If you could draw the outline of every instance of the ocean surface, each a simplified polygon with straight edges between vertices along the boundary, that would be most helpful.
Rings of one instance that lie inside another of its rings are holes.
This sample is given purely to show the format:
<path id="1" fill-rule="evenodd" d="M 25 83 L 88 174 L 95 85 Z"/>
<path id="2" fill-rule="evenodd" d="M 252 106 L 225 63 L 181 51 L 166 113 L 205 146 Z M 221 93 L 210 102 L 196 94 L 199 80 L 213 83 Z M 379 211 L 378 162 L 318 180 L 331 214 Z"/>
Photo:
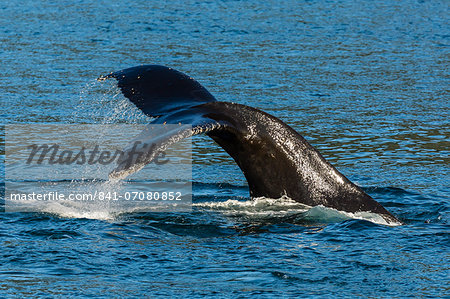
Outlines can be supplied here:
<path id="1" fill-rule="evenodd" d="M 188 74 L 200 82 L 219 100 L 236 102 L 256 107 L 277 116 L 302 134 L 327 160 L 406 224 L 392 227 L 347 217 L 319 207 L 305 210 L 286 201 L 263 198 L 251 201 L 244 176 L 229 156 L 206 136 L 193 137 L 193 212 L 111 214 L 108 210 L 79 213 L 76 209 L 56 209 L 52 212 L 0 213 L 0 297 L 139 297 L 143 296 L 196 297 L 208 296 L 227 297 L 360 297 L 365 298 L 450 297 L 450 186 L 449 182 L 450 92 L 450 2 L 445 0 L 403 1 L 145 1 L 91 0 L 23 1 L 1 0 L 0 5 L 0 80 L 2 124 L 76 124 L 144 122 L 150 121 L 107 84 L 96 82 L 97 76 L 141 64 L 167 65 Z"/>

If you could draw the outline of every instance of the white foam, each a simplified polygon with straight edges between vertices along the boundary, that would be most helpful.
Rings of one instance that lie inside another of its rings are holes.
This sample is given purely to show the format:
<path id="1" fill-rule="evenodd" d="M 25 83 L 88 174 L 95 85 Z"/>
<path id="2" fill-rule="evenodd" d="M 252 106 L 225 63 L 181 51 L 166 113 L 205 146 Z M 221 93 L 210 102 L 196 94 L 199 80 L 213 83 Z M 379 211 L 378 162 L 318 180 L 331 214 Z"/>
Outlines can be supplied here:
<path id="1" fill-rule="evenodd" d="M 379 214 L 367 212 L 359 212 L 353 213 L 341 211 L 332 208 L 328 208 L 321 205 L 312 207 L 299 203 L 287 197 L 283 196 L 282 198 L 274 199 L 262 197 L 244 201 L 232 200 L 231 199 L 223 202 L 212 202 L 194 203 L 193 206 L 207 208 L 213 210 L 220 211 L 226 214 L 237 215 L 247 215 L 256 217 L 267 216 L 273 217 L 280 216 L 286 216 L 296 214 L 301 214 L 306 219 L 329 222 L 337 222 L 352 219 L 364 220 L 378 224 L 389 226 L 398 226 L 402 224 L 398 222 L 389 222 Z"/>
<path id="2" fill-rule="evenodd" d="M 361 212 L 351 213 L 321 206 L 311 207 L 297 202 L 285 196 L 275 199 L 262 197 L 243 201 L 230 199 L 225 201 L 212 201 L 196 203 L 191 204 L 195 207 L 206 210 L 218 211 L 227 215 L 238 216 L 248 216 L 257 218 L 274 217 L 284 217 L 292 215 L 299 215 L 304 219 L 321 222 L 337 222 L 349 219 L 357 219 L 369 221 L 378 224 L 390 226 L 398 226 L 402 223 L 388 221 L 381 215 L 368 212 Z M 25 202 L 15 203 L 23 211 L 35 211 L 49 213 L 68 218 L 80 218 L 104 220 L 112 220 L 117 218 L 121 214 L 136 213 L 142 210 L 139 206 L 133 205 L 128 206 L 121 204 L 117 205 L 114 201 L 107 200 L 103 201 L 96 200 L 94 201 L 60 201 L 46 202 L 44 205 L 40 202 Z M 114 192 L 121 188 L 122 181 L 109 181 L 107 182 L 90 184 L 75 187 L 82 187 L 94 194 L 94 190 L 106 192 Z M 148 211 L 148 206 L 146 206 L 144 211 Z M 155 210 L 159 209 L 155 205 Z"/>
<path id="3" fill-rule="evenodd" d="M 310 207 L 294 201 L 287 197 L 283 196 L 282 198 L 274 199 L 262 197 L 244 201 L 234 200 L 231 199 L 223 202 L 211 202 L 193 203 L 193 207 L 199 207 L 213 210 L 220 211 L 226 214 L 237 214 L 255 216 L 285 216 L 293 214 L 303 213 L 309 210 Z"/>
<path id="4" fill-rule="evenodd" d="M 108 220 L 112 220 L 115 218 L 115 214 L 111 211 L 107 209 L 86 209 L 86 206 L 73 205 L 77 202 L 66 202 L 62 203 L 58 202 L 53 202 L 46 205 L 42 212 L 54 214 L 64 218 L 82 218 L 89 219 Z"/>

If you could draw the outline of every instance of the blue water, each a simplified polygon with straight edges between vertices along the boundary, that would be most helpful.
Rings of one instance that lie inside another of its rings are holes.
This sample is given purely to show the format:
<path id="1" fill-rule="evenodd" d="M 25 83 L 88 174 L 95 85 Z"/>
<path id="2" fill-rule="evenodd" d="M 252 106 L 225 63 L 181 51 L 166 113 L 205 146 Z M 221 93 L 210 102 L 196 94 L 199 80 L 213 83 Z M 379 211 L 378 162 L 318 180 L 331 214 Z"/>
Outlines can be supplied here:
<path id="1" fill-rule="evenodd" d="M 129 107 L 122 113 L 110 107 L 123 107 L 124 99 L 108 99 L 108 88 L 94 81 L 99 75 L 141 64 L 169 65 L 194 77 L 220 100 L 237 102 L 257 107 L 279 117 L 298 131 L 334 165 L 407 225 L 389 227 L 362 220 L 349 219 L 317 209 L 302 212 L 267 200 L 251 205 L 244 177 L 231 159 L 207 137 L 194 138 L 193 213 L 131 213 L 108 219 L 94 215 L 85 219 L 63 210 L 52 213 L 0 213 L 0 297 L 64 297 L 68 296 L 125 297 L 149 296 L 192 297 L 210 296 L 309 297 L 449 297 L 449 220 L 449 126 L 450 5 L 448 1 L 205 1 L 25 1 L 3 0 L 0 4 L 1 123 L 84 123 L 145 121 L 144 117 Z"/>

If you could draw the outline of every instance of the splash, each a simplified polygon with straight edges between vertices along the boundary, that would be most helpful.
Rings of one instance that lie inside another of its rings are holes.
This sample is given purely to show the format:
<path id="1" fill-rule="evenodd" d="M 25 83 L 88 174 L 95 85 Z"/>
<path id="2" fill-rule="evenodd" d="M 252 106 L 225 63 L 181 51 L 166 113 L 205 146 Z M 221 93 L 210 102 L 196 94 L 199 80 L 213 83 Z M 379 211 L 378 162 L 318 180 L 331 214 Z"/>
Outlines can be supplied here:
<path id="1" fill-rule="evenodd" d="M 267 217 L 284 217 L 296 215 L 300 218 L 309 221 L 329 223 L 335 222 L 339 222 L 351 219 L 355 219 L 368 221 L 377 224 L 389 226 L 398 226 L 402 223 L 394 223 L 386 221 L 381 215 L 368 212 L 359 212 L 353 213 L 341 211 L 335 209 L 322 206 L 311 207 L 297 202 L 285 196 L 275 199 L 262 197 L 244 201 L 235 200 L 231 199 L 223 202 L 212 202 L 194 203 L 193 206 L 214 211 L 219 211 L 225 214 L 235 216 L 244 215 L 256 218 Z"/>
<path id="2" fill-rule="evenodd" d="M 70 123 L 87 123 L 104 124 L 127 123 L 146 123 L 150 122 L 149 118 L 145 115 L 124 97 L 114 81 L 104 82 L 94 80 L 89 82 L 81 89 L 77 106 L 70 118 Z M 114 202 L 108 201 L 83 202 L 77 201 L 66 201 L 62 202 L 48 202 L 40 211 L 68 218 L 81 218 L 105 220 L 111 220 L 116 218 L 120 213 L 124 213 L 123 206 L 116 207 Z M 123 182 L 119 181 L 93 182 L 80 184 L 78 181 L 71 181 L 67 189 L 92 193 L 96 192 L 113 192 L 121 189 Z M 98 137 L 96 142 L 99 144 L 109 135 L 98 132 Z M 136 208 L 126 211 L 124 212 L 136 211 Z M 97 172 L 103 171 L 99 168 Z M 89 177 L 88 172 L 85 177 Z"/>
<path id="3" fill-rule="evenodd" d="M 285 216 L 294 214 L 303 213 L 309 209 L 310 207 L 294 201 L 291 199 L 284 196 L 278 199 L 264 198 L 266 197 L 255 198 L 251 200 L 240 201 L 231 199 L 223 202 L 213 202 L 193 203 L 193 207 L 197 207 L 222 212 L 229 215 L 246 215 L 262 217 L 267 216 L 267 217 L 278 216 Z"/>
<path id="4" fill-rule="evenodd" d="M 399 226 L 403 223 L 396 222 L 392 222 L 388 221 L 378 214 L 369 212 L 357 212 L 353 213 L 341 211 L 335 209 L 322 206 L 315 206 L 308 211 L 307 214 L 310 217 L 320 219 L 335 219 L 341 221 L 351 219 L 355 219 L 368 221 L 376 224 L 388 226 Z"/>
<path id="5" fill-rule="evenodd" d="M 144 114 L 134 105 L 127 99 L 125 98 L 114 80 L 102 82 L 94 80 L 85 85 L 80 92 L 77 107 L 70 117 L 70 123 L 88 123 L 103 124 L 126 123 L 130 124 L 139 123 L 148 123 L 152 120 Z"/>
<path id="6" fill-rule="evenodd" d="M 76 199 L 52 200 L 42 201 L 38 200 L 24 201 L 18 201 L 8 200 L 7 207 L 10 211 L 50 213 L 65 218 L 82 218 L 108 220 L 114 219 L 119 213 L 124 211 L 123 205 L 120 206 L 112 200 L 95 200 L 84 198 L 86 199 Z M 123 182 L 96 181 L 94 180 L 76 180 L 70 181 L 51 182 L 41 187 L 38 193 L 44 194 L 50 192 L 63 194 L 93 194 L 97 192 L 112 192 L 122 189 Z M 30 193 L 36 191 L 33 184 L 33 190 L 30 190 Z"/>

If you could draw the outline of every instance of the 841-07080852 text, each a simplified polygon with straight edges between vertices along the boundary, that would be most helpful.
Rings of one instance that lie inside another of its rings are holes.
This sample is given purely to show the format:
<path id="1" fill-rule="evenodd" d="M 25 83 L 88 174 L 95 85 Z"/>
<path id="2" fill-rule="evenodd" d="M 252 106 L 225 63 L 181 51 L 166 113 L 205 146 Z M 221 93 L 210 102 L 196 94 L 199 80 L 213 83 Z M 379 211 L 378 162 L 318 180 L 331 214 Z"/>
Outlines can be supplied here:
<path id="1" fill-rule="evenodd" d="M 167 191 L 161 192 L 137 192 L 131 191 L 133 192 L 124 192 L 123 196 L 116 192 L 99 192 L 98 197 L 99 200 L 117 200 L 121 199 L 130 200 L 138 200 L 142 201 L 147 200 L 152 200 L 156 201 L 161 200 L 166 201 L 181 200 L 182 192 L 165 192 Z"/>

